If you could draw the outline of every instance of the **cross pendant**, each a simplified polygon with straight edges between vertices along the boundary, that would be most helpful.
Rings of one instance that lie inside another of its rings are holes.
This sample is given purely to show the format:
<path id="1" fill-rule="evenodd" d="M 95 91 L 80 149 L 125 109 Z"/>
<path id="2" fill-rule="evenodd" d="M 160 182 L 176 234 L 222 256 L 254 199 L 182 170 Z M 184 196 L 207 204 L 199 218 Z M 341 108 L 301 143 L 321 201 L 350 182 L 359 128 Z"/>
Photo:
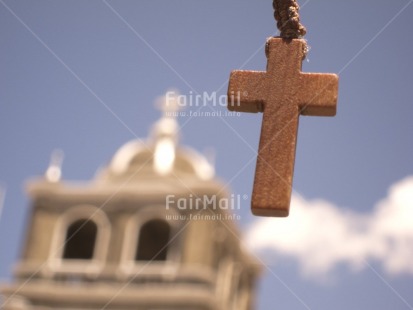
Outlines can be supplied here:
<path id="1" fill-rule="evenodd" d="M 231 72 L 228 90 L 228 107 L 229 111 L 250 112 L 264 112 L 256 168 L 251 207 L 253 215 L 283 217 L 288 216 L 291 197 L 299 115 L 326 116 L 334 116 L 336 111 L 338 88 L 338 76 L 334 74 L 310 73 L 301 73 L 301 67 L 305 54 L 306 42 L 301 39 L 294 39 L 287 41 L 280 38 L 270 38 L 267 43 L 267 72 L 251 71 L 235 71 Z"/>

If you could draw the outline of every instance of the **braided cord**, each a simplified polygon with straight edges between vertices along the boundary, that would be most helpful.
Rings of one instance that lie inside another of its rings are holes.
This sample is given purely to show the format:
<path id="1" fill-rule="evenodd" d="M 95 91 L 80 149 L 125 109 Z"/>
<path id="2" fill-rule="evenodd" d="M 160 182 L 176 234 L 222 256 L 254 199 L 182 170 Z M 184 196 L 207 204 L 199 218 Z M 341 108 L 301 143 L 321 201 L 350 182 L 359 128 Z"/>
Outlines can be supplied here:
<path id="1" fill-rule="evenodd" d="M 299 6 L 295 0 L 273 0 L 274 16 L 277 22 L 277 26 L 280 31 L 280 37 L 287 39 L 302 38 L 306 33 L 306 28 L 300 23 L 299 12 Z"/>

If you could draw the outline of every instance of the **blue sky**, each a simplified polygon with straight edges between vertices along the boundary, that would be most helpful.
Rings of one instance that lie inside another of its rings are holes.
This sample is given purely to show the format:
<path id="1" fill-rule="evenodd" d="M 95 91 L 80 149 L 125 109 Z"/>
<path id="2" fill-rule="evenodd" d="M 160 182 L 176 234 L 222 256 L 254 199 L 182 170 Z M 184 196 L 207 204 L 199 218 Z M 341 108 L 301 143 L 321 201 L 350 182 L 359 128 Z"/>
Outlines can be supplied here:
<path id="1" fill-rule="evenodd" d="M 413 233 L 410 229 L 413 185 L 408 177 L 413 175 L 412 114 L 411 93 L 413 65 L 413 44 L 410 33 L 413 28 L 413 0 L 317 1 L 301 1 L 301 18 L 308 31 L 306 38 L 311 49 L 302 71 L 340 73 L 338 112 L 335 118 L 301 117 L 299 131 L 294 180 L 294 194 L 291 217 L 287 219 L 262 219 L 251 216 L 248 200 L 242 207 L 240 225 L 247 241 L 258 240 L 255 247 L 249 246 L 267 266 L 259 284 L 258 309 L 390 309 L 412 309 L 413 272 L 408 262 L 413 260 Z M 236 69 L 264 70 L 266 63 L 263 48 L 266 38 L 276 33 L 270 0 L 192 1 L 19 1 L 1 0 L 0 5 L 0 139 L 1 143 L 0 184 L 6 191 L 0 226 L 0 276 L 9 278 L 11 266 L 18 256 L 30 203 L 22 188 L 26 179 L 43 174 L 48 165 L 51 152 L 58 147 L 64 151 L 63 178 L 71 180 L 86 180 L 92 178 L 99 167 L 107 163 L 121 145 L 136 137 L 146 137 L 150 126 L 160 115 L 153 105 L 154 100 L 172 86 L 186 96 L 192 92 L 225 94 L 230 71 Z M 262 115 L 244 114 L 238 117 L 180 117 L 182 142 L 204 152 L 215 150 L 217 175 L 229 182 L 234 194 L 251 194 Z M 226 107 L 214 106 L 215 110 L 225 112 Z M 207 106 L 200 111 L 212 111 Z"/>

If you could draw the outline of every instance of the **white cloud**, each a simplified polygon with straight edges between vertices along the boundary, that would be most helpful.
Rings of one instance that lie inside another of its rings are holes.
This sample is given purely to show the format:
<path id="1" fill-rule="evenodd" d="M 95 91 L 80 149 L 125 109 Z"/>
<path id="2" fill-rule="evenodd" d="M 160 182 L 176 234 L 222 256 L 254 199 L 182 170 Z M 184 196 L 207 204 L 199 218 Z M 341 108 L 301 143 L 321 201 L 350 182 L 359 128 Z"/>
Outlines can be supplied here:
<path id="1" fill-rule="evenodd" d="M 275 254 L 271 257 L 276 261 L 279 256 L 296 259 L 303 274 L 311 276 L 325 276 L 339 264 L 343 263 L 357 270 L 366 266 L 365 262 L 369 260 L 378 261 L 389 274 L 413 273 L 413 175 L 391 186 L 387 197 L 376 205 L 370 214 L 362 214 L 341 208 L 329 202 L 322 200 L 316 200 L 308 201 L 293 194 L 290 216 L 286 218 L 259 218 L 253 222 L 246 234 L 246 241 L 249 247 L 259 254 Z"/>

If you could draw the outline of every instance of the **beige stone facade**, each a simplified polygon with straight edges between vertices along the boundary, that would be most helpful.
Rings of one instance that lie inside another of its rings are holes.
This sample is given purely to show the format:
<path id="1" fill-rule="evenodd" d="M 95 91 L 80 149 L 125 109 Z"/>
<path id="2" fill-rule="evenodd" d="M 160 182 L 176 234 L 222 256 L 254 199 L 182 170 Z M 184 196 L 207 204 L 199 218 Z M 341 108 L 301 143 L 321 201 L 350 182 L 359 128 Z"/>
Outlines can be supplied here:
<path id="1" fill-rule="evenodd" d="M 126 144 L 117 152 L 108 166 L 98 172 L 94 180 L 84 183 L 74 183 L 46 177 L 28 182 L 27 190 L 32 202 L 23 253 L 15 267 L 13 282 L 2 286 L 1 291 L 6 302 L 2 309 L 40 310 L 49 309 L 186 309 L 243 310 L 252 309 L 255 284 L 260 267 L 242 248 L 233 213 L 224 206 L 231 207 L 229 203 L 220 205 L 220 201 L 229 199 L 228 193 L 221 182 L 215 178 L 213 166 L 199 153 L 177 145 L 176 119 L 165 116 L 155 126 L 153 137 L 146 141 L 135 140 Z"/>

